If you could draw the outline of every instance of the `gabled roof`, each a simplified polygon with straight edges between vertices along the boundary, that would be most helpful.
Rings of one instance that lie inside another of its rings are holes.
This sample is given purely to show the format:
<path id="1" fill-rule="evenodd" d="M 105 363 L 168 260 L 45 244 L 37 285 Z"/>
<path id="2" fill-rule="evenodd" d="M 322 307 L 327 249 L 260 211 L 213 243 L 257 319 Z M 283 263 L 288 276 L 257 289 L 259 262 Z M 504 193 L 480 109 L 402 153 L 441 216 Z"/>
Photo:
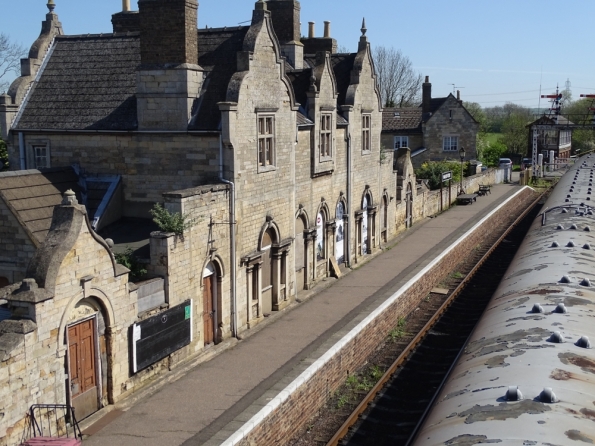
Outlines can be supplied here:
<path id="1" fill-rule="evenodd" d="M 0 197 L 30 234 L 40 243 L 44 241 L 50 227 L 54 208 L 61 203 L 63 194 L 69 189 L 73 189 L 80 199 L 80 191 L 78 185 L 78 176 L 71 167 L 47 170 L 43 172 L 36 170 L 14 171 L 0 173 Z"/>
<path id="2" fill-rule="evenodd" d="M 120 35 L 107 34 L 107 35 L 69 36 L 57 37 L 51 54 L 39 80 L 33 87 L 16 128 L 18 129 L 131 130 L 137 128 L 136 91 L 136 69 L 140 62 L 140 42 L 138 34 Z"/>
<path id="3" fill-rule="evenodd" d="M 534 125 L 550 125 L 554 126 L 558 125 L 559 126 L 574 125 L 574 123 L 565 117 L 561 115 L 555 116 L 544 115 L 543 115 L 535 121 L 529 124 L 528 127 Z"/>
<path id="4" fill-rule="evenodd" d="M 242 51 L 244 39 L 250 26 L 228 28 L 210 28 L 198 30 L 198 41 L 199 55 L 198 62 L 205 72 L 205 81 L 197 109 L 193 114 L 189 127 L 190 130 L 218 130 L 220 126 L 220 114 L 217 107 L 217 103 L 226 101 L 226 96 L 229 83 L 237 68 L 237 52 Z"/>
<path id="5" fill-rule="evenodd" d="M 412 131 L 421 132 L 422 116 L 422 111 L 421 107 L 410 107 L 406 108 L 385 108 L 383 111 L 382 132 L 393 132 L 403 130 L 410 130 Z"/>

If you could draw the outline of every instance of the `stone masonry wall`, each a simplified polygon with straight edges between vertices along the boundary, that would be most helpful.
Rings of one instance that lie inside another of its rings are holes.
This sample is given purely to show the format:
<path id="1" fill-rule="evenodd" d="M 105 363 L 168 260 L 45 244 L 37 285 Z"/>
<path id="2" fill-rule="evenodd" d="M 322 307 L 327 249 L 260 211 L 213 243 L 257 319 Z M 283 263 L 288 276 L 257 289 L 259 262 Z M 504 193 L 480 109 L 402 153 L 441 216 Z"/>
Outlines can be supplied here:
<path id="1" fill-rule="evenodd" d="M 30 237 L 3 200 L 0 198 L 0 277 L 5 277 L 11 283 L 21 281 L 24 277 L 29 260 L 33 257 L 36 247 Z"/>
<path id="2" fill-rule="evenodd" d="M 219 135 L 200 134 L 152 133 L 119 133 L 95 135 L 91 138 L 86 133 L 42 134 L 27 133 L 25 137 L 25 145 L 28 140 L 49 140 L 51 149 L 51 166 L 71 165 L 75 159 L 83 169 L 92 174 L 122 175 L 124 196 L 126 204 L 123 208 L 124 216 L 139 217 L 139 210 L 133 203 L 145 203 L 148 210 L 153 203 L 162 201 L 162 194 L 167 191 L 182 190 L 211 182 L 218 177 Z"/>
<path id="3" fill-rule="evenodd" d="M 478 125 L 458 101 L 454 97 L 450 96 L 446 101 L 434 114 L 427 122 L 424 126 L 425 144 L 428 150 L 415 158 L 416 165 L 429 161 L 448 159 L 459 160 L 459 156 L 458 151 L 443 151 L 443 137 L 449 135 L 458 136 L 459 149 L 464 146 L 466 153 L 466 159 L 477 159 L 476 136 L 478 129 Z M 449 116 L 452 110 L 452 118 Z"/>
<path id="4" fill-rule="evenodd" d="M 527 188 L 518 194 L 488 220 L 442 257 L 423 277 L 408 288 L 384 311 L 372 322 L 368 324 L 350 340 L 301 385 L 274 409 L 236 444 L 248 446 L 256 444 L 260 445 L 275 444 L 293 436 L 297 431 L 326 401 L 327 397 L 343 383 L 347 375 L 362 366 L 373 349 L 384 340 L 387 334 L 397 323 L 399 318 L 405 316 L 417 306 L 420 300 L 428 294 L 432 287 L 451 271 L 452 266 L 462 261 L 473 247 L 480 243 L 496 224 L 509 219 L 512 208 L 516 212 L 529 204 L 535 197 L 531 189 Z"/>

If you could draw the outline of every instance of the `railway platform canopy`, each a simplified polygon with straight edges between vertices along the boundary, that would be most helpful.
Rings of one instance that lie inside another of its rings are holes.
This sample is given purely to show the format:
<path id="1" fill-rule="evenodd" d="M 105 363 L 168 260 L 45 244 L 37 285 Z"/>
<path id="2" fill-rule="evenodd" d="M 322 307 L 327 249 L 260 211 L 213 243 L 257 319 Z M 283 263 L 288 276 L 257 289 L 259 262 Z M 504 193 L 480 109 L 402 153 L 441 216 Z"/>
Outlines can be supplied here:
<path id="1" fill-rule="evenodd" d="M 491 194 L 479 198 L 473 206 L 457 206 L 433 218 L 427 218 L 400 236 L 392 246 L 340 279 L 331 279 L 291 307 L 271 317 L 241 341 L 234 339 L 210 348 L 205 354 L 211 356 L 210 360 L 178 369 L 137 394 L 110 408 L 111 412 L 99 412 L 82 423 L 83 434 L 89 435 L 83 443 L 88 446 L 105 445 L 149 446 L 158 445 L 220 445 L 232 436 L 305 369 L 324 354 L 329 341 L 338 340 L 414 277 L 451 245 L 500 204 L 518 192 L 522 188 L 515 184 L 502 184 L 491 187 Z"/>

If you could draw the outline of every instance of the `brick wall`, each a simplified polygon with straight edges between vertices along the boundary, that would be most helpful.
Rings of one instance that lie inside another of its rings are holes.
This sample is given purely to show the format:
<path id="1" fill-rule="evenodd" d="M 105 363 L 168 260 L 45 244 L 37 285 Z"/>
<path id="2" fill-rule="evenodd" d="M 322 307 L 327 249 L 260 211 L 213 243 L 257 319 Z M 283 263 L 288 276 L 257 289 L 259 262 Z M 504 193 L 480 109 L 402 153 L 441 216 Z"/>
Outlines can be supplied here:
<path id="1" fill-rule="evenodd" d="M 471 249 L 480 243 L 497 223 L 509 220 L 511 214 L 516 213 L 535 198 L 531 189 L 525 187 L 466 235 L 415 277 L 377 310 L 370 315 L 318 360 L 288 387 L 290 393 L 278 397 L 266 408 L 254 417 L 249 423 L 255 423 L 249 431 L 239 431 L 224 444 L 253 445 L 264 445 L 275 444 L 293 436 L 304 422 L 325 404 L 328 396 L 344 382 L 349 373 L 355 371 L 364 364 L 370 352 L 385 339 L 390 330 L 397 324 L 399 318 L 407 315 L 452 268 L 466 257 Z"/>

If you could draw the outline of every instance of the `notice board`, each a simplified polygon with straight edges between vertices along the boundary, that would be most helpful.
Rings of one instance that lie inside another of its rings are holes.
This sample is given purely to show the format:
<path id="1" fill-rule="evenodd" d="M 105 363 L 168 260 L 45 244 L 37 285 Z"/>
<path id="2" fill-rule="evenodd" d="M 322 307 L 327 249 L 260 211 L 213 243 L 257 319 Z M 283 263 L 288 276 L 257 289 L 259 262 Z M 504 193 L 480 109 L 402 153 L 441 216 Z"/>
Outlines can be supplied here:
<path id="1" fill-rule="evenodd" d="M 132 354 L 132 372 L 135 373 L 166 357 L 175 351 L 189 344 L 192 340 L 192 300 L 188 300 L 180 305 L 171 308 L 131 326 Z"/>

